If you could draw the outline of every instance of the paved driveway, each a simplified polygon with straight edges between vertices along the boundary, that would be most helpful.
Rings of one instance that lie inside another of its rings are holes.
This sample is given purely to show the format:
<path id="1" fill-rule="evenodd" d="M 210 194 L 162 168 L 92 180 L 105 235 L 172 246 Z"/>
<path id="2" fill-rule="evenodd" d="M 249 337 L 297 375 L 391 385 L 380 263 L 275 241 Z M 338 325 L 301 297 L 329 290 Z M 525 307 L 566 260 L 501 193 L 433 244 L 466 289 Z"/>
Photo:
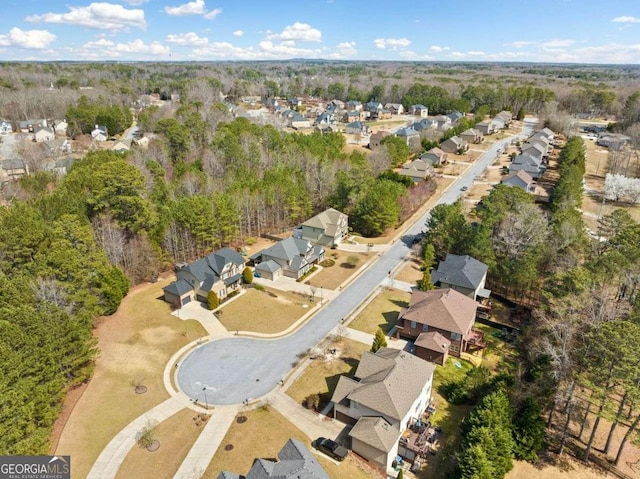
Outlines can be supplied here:
<path id="1" fill-rule="evenodd" d="M 410 251 L 414 235 L 422 231 L 429 214 L 427 213 L 413 224 L 404 236 L 393 244 L 370 268 L 354 281 L 339 295 L 292 335 L 278 340 L 264 340 L 244 338 L 228 338 L 208 343 L 197 348 L 183 360 L 178 372 L 178 382 L 181 389 L 193 399 L 212 404 L 233 404 L 264 395 L 278 385 L 298 359 L 297 355 L 314 347 L 344 318 L 348 316 L 388 275 L 404 258 Z M 437 204 L 452 203 L 460 196 L 462 186 L 469 186 L 496 157 L 498 148 L 502 148 L 511 138 L 496 143 L 444 193 Z M 530 133 L 535 123 L 526 125 L 526 130 Z"/>

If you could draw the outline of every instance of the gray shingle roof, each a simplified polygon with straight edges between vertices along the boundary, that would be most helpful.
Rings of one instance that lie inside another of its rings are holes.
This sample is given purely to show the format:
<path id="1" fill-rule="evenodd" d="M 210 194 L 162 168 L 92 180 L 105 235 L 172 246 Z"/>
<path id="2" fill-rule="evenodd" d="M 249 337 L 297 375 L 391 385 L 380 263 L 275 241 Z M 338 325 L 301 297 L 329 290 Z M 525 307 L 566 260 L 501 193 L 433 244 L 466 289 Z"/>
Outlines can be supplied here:
<path id="1" fill-rule="evenodd" d="M 240 254 L 233 250 L 227 247 L 225 247 L 215 252 L 184 267 L 184 269 L 194 275 L 200 282 L 204 282 L 208 275 L 214 274 L 219 279 L 224 269 L 225 265 L 232 263 L 241 267 L 244 263 L 244 260 Z"/>
<path id="2" fill-rule="evenodd" d="M 290 261 L 297 256 L 303 255 L 308 251 L 310 244 L 308 241 L 293 237 L 289 237 L 262 251 L 263 256 L 281 259 Z"/>
<path id="3" fill-rule="evenodd" d="M 301 442 L 295 439 L 289 439 L 278 454 L 279 461 L 275 462 L 267 459 L 257 459 L 244 479 L 330 479 L 308 448 Z M 218 479 L 237 479 L 242 476 L 235 475 L 224 471 L 218 476 Z"/>
<path id="4" fill-rule="evenodd" d="M 163 291 L 180 296 L 194 289 L 191 286 L 187 281 L 183 280 L 179 280 L 175 282 L 173 282 L 164 288 L 163 287 Z"/>
<path id="5" fill-rule="evenodd" d="M 260 271 L 258 272 L 263 271 L 272 273 L 277 271 L 281 268 L 279 264 L 272 260 L 268 260 L 258 264 L 255 266 L 255 270 Z"/>
<path id="6" fill-rule="evenodd" d="M 431 273 L 431 278 L 434 284 L 442 281 L 452 285 L 459 286 L 466 288 L 475 289 L 479 286 L 486 274 L 488 269 L 487 265 L 467 255 L 461 256 L 460 255 L 448 254 L 445 260 L 440 262 L 437 269 Z"/>
<path id="7" fill-rule="evenodd" d="M 399 421 L 404 418 L 426 384 L 430 379 L 435 369 L 434 365 L 404 351 L 390 348 L 382 348 L 375 353 L 368 352 L 364 353 L 354 376 L 360 379 L 359 383 L 347 397 L 351 400 L 363 405 L 381 414 Z"/>

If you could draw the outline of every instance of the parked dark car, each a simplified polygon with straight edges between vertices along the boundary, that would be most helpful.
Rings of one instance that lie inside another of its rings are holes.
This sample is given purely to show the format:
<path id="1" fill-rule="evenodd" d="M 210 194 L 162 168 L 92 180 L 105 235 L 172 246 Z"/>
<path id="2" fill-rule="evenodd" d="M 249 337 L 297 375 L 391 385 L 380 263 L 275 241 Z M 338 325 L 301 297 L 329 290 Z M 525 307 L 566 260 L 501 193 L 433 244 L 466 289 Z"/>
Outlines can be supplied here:
<path id="1" fill-rule="evenodd" d="M 332 458 L 338 461 L 342 461 L 346 458 L 348 454 L 348 450 L 334 441 L 323 437 L 320 437 L 311 443 L 316 449 L 322 452 Z"/>

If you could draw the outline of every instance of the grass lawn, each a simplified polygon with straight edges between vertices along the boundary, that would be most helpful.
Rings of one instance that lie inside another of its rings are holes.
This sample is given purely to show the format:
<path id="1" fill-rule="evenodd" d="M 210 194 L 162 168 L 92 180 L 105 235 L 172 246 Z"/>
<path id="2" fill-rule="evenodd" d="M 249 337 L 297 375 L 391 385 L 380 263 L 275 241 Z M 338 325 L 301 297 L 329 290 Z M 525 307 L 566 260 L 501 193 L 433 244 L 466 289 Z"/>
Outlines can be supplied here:
<path id="1" fill-rule="evenodd" d="M 311 365 L 306 368 L 304 372 L 292 385 L 286 392 L 290 396 L 299 403 L 302 403 L 305 398 L 311 394 L 319 393 L 324 394 L 326 399 L 329 399 L 334 390 L 340 376 L 344 374 L 350 374 L 354 372 L 361 357 L 363 352 L 370 350 L 370 345 L 347 339 L 343 339 L 331 345 L 340 351 L 339 355 L 333 356 L 328 356 L 327 360 L 321 359 L 314 360 Z"/>
<path id="2" fill-rule="evenodd" d="M 312 451 L 309 439 L 301 430 L 272 408 L 265 409 L 261 408 L 240 414 L 247 417 L 247 421 L 241 424 L 236 421 L 231 426 L 204 474 L 202 479 L 215 479 L 222 470 L 243 474 L 247 473 L 256 458 L 277 458 L 277 454 L 289 438 L 295 438 L 301 441 Z M 350 454 L 339 466 L 319 455 L 315 456 L 329 476 L 333 479 L 370 479 L 376 477 L 357 459 Z M 229 451 L 224 450 L 226 445 L 233 445 L 233 449 Z"/>
<path id="3" fill-rule="evenodd" d="M 266 288 L 266 292 L 251 288 L 241 297 L 230 303 L 215 314 L 228 331 L 247 331 L 265 333 L 276 333 L 285 330 L 310 309 L 301 307 L 305 304 L 309 304 L 307 299 L 298 294 Z M 270 293 L 277 295 L 273 297 Z"/>
<path id="4" fill-rule="evenodd" d="M 412 284 L 416 284 L 417 281 L 423 277 L 423 271 L 420 270 L 421 265 L 419 262 L 412 260 L 406 263 L 399 272 L 399 273 L 394 276 L 394 279 L 408 283 Z"/>
<path id="5" fill-rule="evenodd" d="M 141 478 L 153 477 L 157 479 L 172 479 L 204 426 L 197 427 L 192 419 L 198 414 L 191 410 L 186 408 L 157 425 L 155 437 L 160 443 L 160 448 L 154 452 L 150 452 L 136 445 L 127 455 L 118 472 L 116 479 Z"/>
<path id="6" fill-rule="evenodd" d="M 326 289 L 333 290 L 337 288 L 348 278 L 354 274 L 374 253 L 363 253 L 334 250 L 327 250 L 326 258 L 335 261 L 335 265 L 330 267 L 325 267 L 311 278 L 308 282 L 315 287 L 322 287 Z M 355 267 L 351 267 L 347 262 L 348 257 L 357 257 L 358 261 Z"/>
<path id="7" fill-rule="evenodd" d="M 482 351 L 482 365 L 494 371 L 509 367 L 509 358 L 515 354 L 515 348 L 511 343 L 497 336 L 502 330 L 495 328 L 476 322 L 474 328 L 484 332 L 484 339 L 488 346 Z"/>
<path id="8" fill-rule="evenodd" d="M 401 309 L 408 306 L 411 295 L 412 294 L 394 289 L 393 291 L 384 291 L 374 298 L 358 316 L 349 325 L 348 327 L 373 334 L 380 328 L 387 333 L 395 325 L 398 316 Z"/>
<path id="9" fill-rule="evenodd" d="M 88 472 L 101 451 L 116 434 L 132 420 L 169 397 L 163 385 L 163 370 L 171 355 L 187 343 L 207 334 L 200 324 L 194 320 L 182 321 L 170 315 L 170 305 L 161 300 L 162 290 L 173 278 L 169 278 L 154 284 L 144 284 L 132 289 L 114 315 L 97 319 L 95 333 L 100 351 L 94 374 L 84 393 L 75 406 L 63 430 L 55 453 L 73 455 L 72 478 L 86 478 Z M 141 381 L 148 389 L 145 394 L 135 394 L 132 381 Z"/>

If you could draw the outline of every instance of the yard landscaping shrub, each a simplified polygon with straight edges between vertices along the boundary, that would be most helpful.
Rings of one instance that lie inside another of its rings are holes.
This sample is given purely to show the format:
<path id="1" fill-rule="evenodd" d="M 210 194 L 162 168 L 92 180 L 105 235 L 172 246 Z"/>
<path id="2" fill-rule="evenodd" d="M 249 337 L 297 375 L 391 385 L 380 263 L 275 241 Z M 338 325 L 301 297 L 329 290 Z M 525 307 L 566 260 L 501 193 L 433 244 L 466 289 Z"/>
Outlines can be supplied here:
<path id="1" fill-rule="evenodd" d="M 207 305 L 209 310 L 215 310 L 220 304 L 220 300 L 218 296 L 214 291 L 210 291 L 207 298 Z"/>
<path id="2" fill-rule="evenodd" d="M 240 294 L 240 291 L 238 290 L 236 290 L 227 295 L 226 299 L 229 299 L 234 297 Z"/>
<path id="3" fill-rule="evenodd" d="M 249 284 L 253 283 L 254 276 L 252 271 L 250 267 L 245 267 L 242 274 L 243 278 L 243 281 L 245 284 Z"/>
<path id="4" fill-rule="evenodd" d="M 326 268 L 331 267 L 332 267 L 335 265 L 335 261 L 331 259 L 327 258 L 320 263 L 321 266 Z"/>
<path id="5" fill-rule="evenodd" d="M 360 259 L 356 256 L 348 256 L 345 263 L 349 268 L 354 268 L 357 266 L 360 261 Z"/>
<path id="6" fill-rule="evenodd" d="M 303 404 L 307 409 L 311 409 L 315 410 L 319 407 L 320 401 L 320 395 L 316 393 L 307 396 L 304 400 Z"/>

